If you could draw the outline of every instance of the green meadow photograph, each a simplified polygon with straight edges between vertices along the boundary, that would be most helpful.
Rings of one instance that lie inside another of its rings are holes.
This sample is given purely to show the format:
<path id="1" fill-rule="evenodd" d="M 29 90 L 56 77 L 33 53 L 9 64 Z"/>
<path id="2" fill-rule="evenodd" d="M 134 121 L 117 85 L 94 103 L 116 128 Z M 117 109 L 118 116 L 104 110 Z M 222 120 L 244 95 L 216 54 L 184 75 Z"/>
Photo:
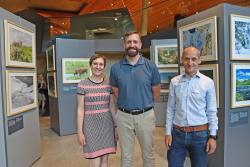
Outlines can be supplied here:
<path id="1" fill-rule="evenodd" d="M 35 38 L 34 33 L 15 25 L 7 21 L 5 21 L 5 33 L 6 41 L 5 39 L 6 51 L 6 56 L 7 56 L 6 60 L 6 64 L 7 66 L 28 67 L 35 67 Z"/>
<path id="2" fill-rule="evenodd" d="M 90 76 L 91 75 L 91 71 L 89 65 L 89 58 L 63 58 L 62 61 L 62 67 L 63 83 L 78 83 L 82 80 Z"/>

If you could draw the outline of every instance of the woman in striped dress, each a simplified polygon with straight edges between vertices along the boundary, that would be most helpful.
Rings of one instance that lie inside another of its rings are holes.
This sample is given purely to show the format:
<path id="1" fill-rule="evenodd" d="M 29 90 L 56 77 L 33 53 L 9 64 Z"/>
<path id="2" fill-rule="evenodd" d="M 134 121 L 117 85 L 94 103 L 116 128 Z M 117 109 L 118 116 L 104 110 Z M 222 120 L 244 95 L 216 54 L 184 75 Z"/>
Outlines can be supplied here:
<path id="1" fill-rule="evenodd" d="M 115 131 L 114 114 L 115 108 L 111 88 L 108 81 L 105 77 L 104 73 L 104 69 L 106 64 L 106 57 L 99 55 L 93 55 L 90 59 L 89 63 L 91 68 L 92 74 L 89 78 L 83 80 L 78 84 L 77 97 L 77 136 L 78 142 L 83 148 L 83 156 L 88 159 L 90 159 L 90 167 L 108 167 L 108 154 L 117 152 L 116 151 Z"/>

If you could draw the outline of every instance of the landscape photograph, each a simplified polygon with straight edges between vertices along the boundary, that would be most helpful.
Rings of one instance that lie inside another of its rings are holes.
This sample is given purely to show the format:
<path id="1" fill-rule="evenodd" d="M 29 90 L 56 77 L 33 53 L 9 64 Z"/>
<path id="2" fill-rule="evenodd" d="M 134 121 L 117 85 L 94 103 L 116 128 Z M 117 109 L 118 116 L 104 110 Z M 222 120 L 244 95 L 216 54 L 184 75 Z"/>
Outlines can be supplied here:
<path id="1" fill-rule="evenodd" d="M 35 36 L 34 32 L 31 32 L 16 25 L 12 24 L 6 20 L 5 19 L 4 25 L 5 23 L 5 35 L 6 61 L 6 66 L 25 67 L 34 68 L 35 66 Z"/>
<path id="2" fill-rule="evenodd" d="M 89 67 L 89 58 L 63 58 L 62 61 L 62 66 L 63 72 L 62 70 L 63 78 L 63 83 L 78 83 L 82 80 L 90 76 L 91 75 L 91 71 Z"/>

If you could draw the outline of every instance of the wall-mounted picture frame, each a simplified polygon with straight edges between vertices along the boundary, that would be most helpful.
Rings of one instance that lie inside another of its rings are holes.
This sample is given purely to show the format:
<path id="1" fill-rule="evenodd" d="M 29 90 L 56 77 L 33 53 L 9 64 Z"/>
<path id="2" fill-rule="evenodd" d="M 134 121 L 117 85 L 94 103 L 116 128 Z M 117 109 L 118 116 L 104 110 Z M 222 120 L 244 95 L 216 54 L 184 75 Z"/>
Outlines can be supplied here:
<path id="1" fill-rule="evenodd" d="M 55 45 L 53 45 L 49 46 L 46 50 L 46 57 L 47 67 L 47 71 L 54 71 L 56 70 L 55 55 Z"/>
<path id="2" fill-rule="evenodd" d="M 213 16 L 206 19 L 204 19 L 200 21 L 189 24 L 179 28 L 179 32 L 180 52 L 180 63 L 181 61 L 182 53 L 184 49 L 190 46 L 193 46 L 199 49 L 201 53 L 201 57 L 202 61 L 214 61 L 218 59 L 217 54 L 217 20 L 216 16 Z"/>
<path id="3" fill-rule="evenodd" d="M 219 94 L 219 69 L 218 64 L 208 64 L 204 65 L 199 65 L 199 72 L 212 79 L 214 82 L 215 87 L 216 95 L 217 109 L 219 106 L 219 102 L 220 104 L 219 97 L 220 97 Z M 183 66 L 181 66 L 180 69 L 180 73 L 183 74 L 185 73 L 185 70 Z"/>
<path id="4" fill-rule="evenodd" d="M 24 112 L 29 111 L 29 110 L 37 107 L 37 85 L 36 72 L 34 71 L 25 71 L 7 70 L 6 73 L 6 92 L 7 112 L 7 116 L 11 116 Z"/>
<path id="5" fill-rule="evenodd" d="M 56 72 L 48 72 L 47 75 L 47 80 L 48 94 L 49 96 L 57 98 L 57 81 Z"/>
<path id="6" fill-rule="evenodd" d="M 34 68 L 35 68 L 36 64 L 36 51 L 35 34 L 36 33 L 8 20 L 4 20 L 4 24 L 5 50 L 5 58 L 6 66 L 13 67 Z"/>
<path id="7" fill-rule="evenodd" d="M 62 58 L 62 73 L 63 83 L 78 83 L 82 80 L 85 79 L 91 75 L 91 70 L 89 64 L 89 58 Z"/>
<path id="8" fill-rule="evenodd" d="M 161 92 L 169 92 L 169 85 L 172 78 L 178 75 L 178 70 L 177 68 L 173 68 L 171 69 L 159 69 L 160 76 L 161 80 Z"/>
<path id="9" fill-rule="evenodd" d="M 178 67 L 178 49 L 177 44 L 167 44 L 163 45 L 155 45 L 154 48 L 154 59 L 156 66 L 160 68 L 169 67 Z"/>
<path id="10" fill-rule="evenodd" d="M 249 32 L 250 26 L 250 16 L 246 16 L 231 14 L 230 17 L 230 46 L 231 51 L 230 52 L 230 56 L 231 60 L 250 60 L 250 30 Z"/>
<path id="11" fill-rule="evenodd" d="M 235 108 L 242 107 L 250 106 L 250 63 L 238 64 L 240 63 L 234 63 L 232 64 L 231 65 L 231 108 Z"/>

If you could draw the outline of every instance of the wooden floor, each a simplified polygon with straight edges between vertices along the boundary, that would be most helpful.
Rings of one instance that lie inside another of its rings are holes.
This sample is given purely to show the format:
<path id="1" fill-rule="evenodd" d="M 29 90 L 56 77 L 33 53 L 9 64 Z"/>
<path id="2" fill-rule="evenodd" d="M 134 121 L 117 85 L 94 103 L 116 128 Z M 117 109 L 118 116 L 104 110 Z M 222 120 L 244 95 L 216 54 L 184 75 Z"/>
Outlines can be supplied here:
<path id="1" fill-rule="evenodd" d="M 34 163 L 31 167 L 49 167 L 47 166 L 54 167 L 89 167 L 88 161 L 81 156 L 81 149 L 77 143 L 76 139 L 76 135 L 62 136 L 58 136 L 55 132 L 50 129 L 50 117 L 40 117 L 41 144 L 41 158 Z M 166 149 L 163 141 L 164 141 L 165 128 L 156 127 L 155 145 L 155 149 L 156 167 L 167 167 L 166 154 Z M 109 167 L 120 167 L 120 149 L 118 145 L 117 153 L 109 156 Z M 142 163 L 140 149 L 138 142 L 136 142 L 134 167 L 142 167 Z M 190 167 L 189 159 L 185 161 L 185 167 Z"/>

